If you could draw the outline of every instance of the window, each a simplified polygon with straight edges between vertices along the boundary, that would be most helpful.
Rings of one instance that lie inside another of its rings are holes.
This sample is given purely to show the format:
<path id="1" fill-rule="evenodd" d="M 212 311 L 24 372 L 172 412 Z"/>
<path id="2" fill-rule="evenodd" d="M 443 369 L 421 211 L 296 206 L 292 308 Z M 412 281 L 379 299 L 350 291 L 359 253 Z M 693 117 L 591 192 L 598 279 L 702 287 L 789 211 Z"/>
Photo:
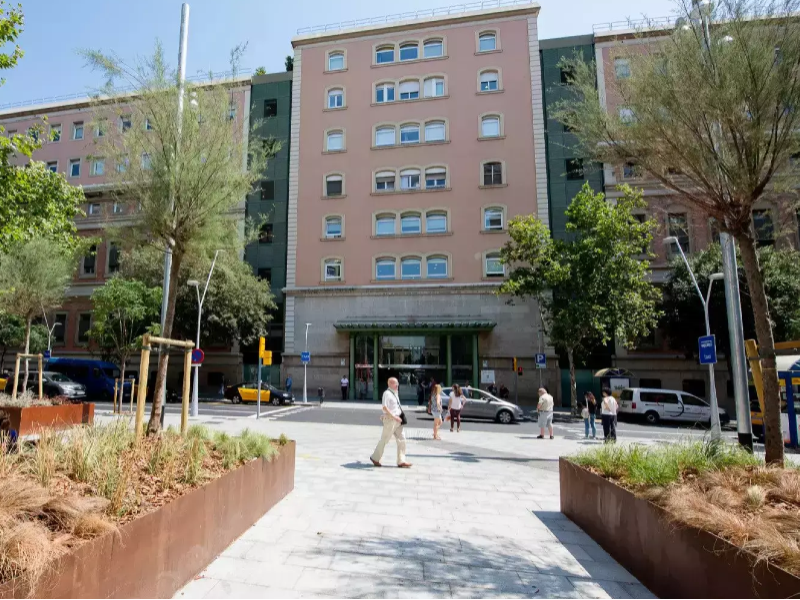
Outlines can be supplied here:
<path id="1" fill-rule="evenodd" d="M 326 259 L 324 263 L 324 281 L 341 281 L 342 277 L 342 261 L 339 259 Z"/>
<path id="2" fill-rule="evenodd" d="M 500 136 L 500 120 L 499 116 L 494 115 L 483 117 L 481 121 L 481 137 L 496 137 Z"/>
<path id="3" fill-rule="evenodd" d="M 62 126 L 59 124 L 55 124 L 50 126 L 50 138 L 51 142 L 59 142 L 61 138 L 62 130 Z"/>
<path id="4" fill-rule="evenodd" d="M 574 79 L 575 73 L 574 68 L 570 67 L 560 68 L 560 83 L 563 85 L 571 85 Z"/>
<path id="5" fill-rule="evenodd" d="M 27 135 L 36 142 L 40 141 L 39 140 L 39 129 L 35 127 L 29 127 L 27 131 Z"/>
<path id="6" fill-rule="evenodd" d="M 344 91 L 340 88 L 334 88 L 336 89 L 329 90 L 327 95 L 328 101 L 327 106 L 329 109 L 338 108 L 342 108 L 344 105 Z"/>
<path id="7" fill-rule="evenodd" d="M 145 118 L 145 130 L 148 131 L 152 131 L 154 128 L 149 118 Z M 235 105 L 231 105 L 233 113 L 232 119 L 235 114 Z"/>
<path id="8" fill-rule="evenodd" d="M 633 123 L 635 120 L 635 116 L 633 111 L 631 108 L 623 107 L 619 109 L 619 117 L 622 123 L 627 125 Z"/>
<path id="9" fill-rule="evenodd" d="M 277 116 L 277 99 L 265 99 L 264 102 L 264 107 L 263 114 L 264 118 L 274 117 Z"/>
<path id="10" fill-rule="evenodd" d="M 47 167 L 50 172 L 56 173 L 58 170 L 58 165 L 57 161 L 52 161 L 47 163 Z"/>
<path id="11" fill-rule="evenodd" d="M 401 144 L 406 144 L 419 143 L 420 139 L 420 128 L 418 124 L 410 124 L 401 126 L 400 133 L 400 140 Z"/>
<path id="12" fill-rule="evenodd" d="M 400 47 L 399 57 L 401 61 L 412 60 L 419 58 L 419 47 L 417 43 L 408 43 L 406 44 L 402 44 Z"/>
<path id="13" fill-rule="evenodd" d="M 629 179 L 636 178 L 640 176 L 639 170 L 635 162 L 626 162 L 623 166 L 623 179 Z"/>
<path id="14" fill-rule="evenodd" d="M 584 166 L 583 159 L 575 158 L 575 159 L 566 159 L 566 176 L 567 180 L 580 180 L 584 179 Z"/>
<path id="15" fill-rule="evenodd" d="M 622 79 L 629 78 L 631 74 L 630 69 L 630 63 L 629 59 L 625 58 L 616 58 L 614 61 L 614 65 L 615 75 L 617 79 Z"/>
<path id="16" fill-rule="evenodd" d="M 444 95 L 444 78 L 438 77 L 433 77 L 424 80 L 424 97 L 440 97 Z"/>
<path id="17" fill-rule="evenodd" d="M 426 214 L 426 233 L 430 234 L 435 233 L 445 233 L 447 230 L 447 217 L 446 213 L 438 212 L 430 212 Z"/>
<path id="18" fill-rule="evenodd" d="M 267 281 L 269 284 L 271 281 L 271 268 L 259 268 L 257 271 L 257 277 L 262 280 Z"/>
<path id="19" fill-rule="evenodd" d="M 424 41 L 423 56 L 425 58 L 430 58 L 439 57 L 443 56 L 443 40 L 430 40 L 425 42 Z"/>
<path id="20" fill-rule="evenodd" d="M 426 277 L 430 279 L 433 278 L 448 278 L 447 259 L 443 257 L 429 257 L 426 262 Z"/>
<path id="21" fill-rule="evenodd" d="M 379 215 L 376 219 L 376 236 L 391 235 L 395 235 L 395 222 L 396 220 L 394 215 Z"/>
<path id="22" fill-rule="evenodd" d="M 639 382 L 639 387 L 644 388 L 658 389 L 662 388 L 662 383 L 661 379 L 655 378 L 641 378 Z"/>
<path id="23" fill-rule="evenodd" d="M 488 162 L 483 165 L 483 186 L 502 185 L 503 181 L 502 170 L 502 164 L 498 162 Z"/>
<path id="24" fill-rule="evenodd" d="M 446 185 L 446 169 L 441 167 L 426 168 L 425 175 L 425 185 L 426 189 L 443 189 Z"/>
<path id="25" fill-rule="evenodd" d="M 230 120 L 234 120 L 236 116 L 237 108 L 237 106 L 235 102 L 231 102 L 229 103 L 228 114 L 228 119 Z"/>
<path id="26" fill-rule="evenodd" d="M 124 115 L 120 117 L 120 127 L 122 132 L 125 132 L 131 129 L 132 123 L 130 115 Z"/>
<path id="27" fill-rule="evenodd" d="M 701 397 L 705 397 L 705 380 L 701 379 L 684 379 L 682 382 L 682 391 L 686 392 L 695 396 Z M 688 404 L 697 405 L 686 401 L 688 396 L 683 395 L 684 402 Z"/>
<path id="28" fill-rule="evenodd" d="M 484 210 L 484 230 L 489 231 L 502 231 L 504 228 L 504 212 L 502 208 L 496 208 L 488 208 Z"/>
<path id="29" fill-rule="evenodd" d="M 84 344 L 89 342 L 89 331 L 91 328 L 92 317 L 91 313 L 81 313 L 78 318 L 77 339 L 78 343 Z"/>
<path id="30" fill-rule="evenodd" d="M 66 335 L 67 317 L 67 313 L 56 313 L 54 316 L 54 327 L 52 337 L 54 344 L 64 344 Z"/>
<path id="31" fill-rule="evenodd" d="M 94 176 L 100 176 L 104 174 L 105 162 L 104 158 L 95 158 L 92 162 L 92 167 L 91 174 Z"/>
<path id="32" fill-rule="evenodd" d="M 328 132 L 326 138 L 326 151 L 339 151 L 343 150 L 343 133 L 340 131 L 334 131 L 332 132 Z"/>
<path id="33" fill-rule="evenodd" d="M 774 225 L 770 210 L 766 209 L 756 209 L 752 213 L 754 233 L 758 247 L 767 246 L 773 246 L 775 242 L 774 235 Z"/>
<path id="34" fill-rule="evenodd" d="M 344 53 L 340 52 L 331 52 L 328 57 L 328 71 L 344 70 Z"/>
<path id="35" fill-rule="evenodd" d="M 396 263 L 395 259 L 381 259 L 376 262 L 376 280 L 394 280 L 396 277 Z"/>
<path id="36" fill-rule="evenodd" d="M 505 268 L 501 261 L 500 252 L 495 252 L 486 254 L 485 261 L 485 275 L 488 277 L 503 277 L 505 274 Z"/>
<path id="37" fill-rule="evenodd" d="M 708 221 L 711 238 L 713 243 L 720 243 L 720 230 L 719 223 L 716 218 L 712 217 Z"/>
<path id="38" fill-rule="evenodd" d="M 337 216 L 335 217 L 327 217 L 325 220 L 325 237 L 328 239 L 337 239 L 342 237 L 343 228 L 342 227 L 342 218 Z"/>
<path id="39" fill-rule="evenodd" d="M 378 84 L 376 87 L 376 103 L 394 102 L 395 98 L 395 89 L 394 84 L 390 83 L 385 83 L 383 84 Z"/>
<path id="40" fill-rule="evenodd" d="M 406 81 L 401 83 L 400 84 L 400 100 L 419 99 L 419 81 Z"/>
<path id="41" fill-rule="evenodd" d="M 124 206 L 122 203 L 118 202 L 114 202 L 113 205 L 112 210 L 113 214 L 123 214 L 124 212 Z"/>
<path id="42" fill-rule="evenodd" d="M 499 89 L 499 77 L 497 71 L 485 71 L 480 74 L 480 92 L 495 91 Z"/>
<path id="43" fill-rule="evenodd" d="M 70 177 L 80 177 L 80 159 L 70 159 L 70 169 L 69 173 Z"/>
<path id="44" fill-rule="evenodd" d="M 478 52 L 484 52 L 493 51 L 497 49 L 496 40 L 496 33 L 483 33 L 479 36 L 478 47 Z"/>
<path id="45" fill-rule="evenodd" d="M 96 216 L 101 214 L 101 205 L 98 203 L 90 203 L 88 206 L 88 211 L 87 211 L 89 216 Z"/>
<path id="46" fill-rule="evenodd" d="M 73 123 L 73 140 L 82 140 L 84 137 L 84 125 L 82 121 Z"/>
<path id="47" fill-rule="evenodd" d="M 380 172 L 376 174 L 376 191 L 389 191 L 395 189 L 395 172 Z"/>
<path id="48" fill-rule="evenodd" d="M 419 170 L 413 169 L 405 170 L 400 172 L 400 186 L 402 190 L 412 190 L 420 188 L 420 174 Z"/>
<path id="49" fill-rule="evenodd" d="M 129 159 L 125 158 L 116 164 L 116 170 L 118 173 L 122 173 L 126 172 L 129 164 Z"/>
<path id="50" fill-rule="evenodd" d="M 95 274 L 96 266 L 96 256 L 97 246 L 93 244 L 89 249 L 88 254 L 83 257 L 81 275 L 91 275 Z"/>
<path id="51" fill-rule="evenodd" d="M 107 130 L 107 119 L 100 119 L 95 126 L 94 134 L 96 138 L 104 137 Z"/>
<path id="52" fill-rule="evenodd" d="M 691 395 L 687 393 L 682 395 L 682 400 L 684 405 L 691 406 L 696 406 L 708 408 L 708 404 L 696 395 Z M 705 382 L 702 380 L 684 380 L 684 388 L 687 382 L 691 381 L 695 381 L 703 384 L 703 393 L 705 390 Z M 698 390 L 700 389 L 698 385 Z M 704 394 L 699 394 L 704 396 Z"/>
<path id="53" fill-rule="evenodd" d="M 662 392 L 640 392 L 640 398 L 642 402 L 665 404 L 673 404 L 677 405 L 679 403 L 677 394 Z"/>
<path id="54" fill-rule="evenodd" d="M 401 216 L 401 234 L 407 235 L 408 234 L 421 234 L 421 217 L 417 214 L 409 214 Z"/>
<path id="55" fill-rule="evenodd" d="M 141 166 L 142 170 L 149 170 L 152 168 L 152 164 L 151 157 L 149 153 L 143 153 L 141 156 Z"/>
<path id="56" fill-rule="evenodd" d="M 414 258 L 406 258 L 401 260 L 401 279 L 421 279 L 421 263 L 420 259 Z"/>
<path id="57" fill-rule="evenodd" d="M 343 193 L 343 177 L 340 175 L 327 175 L 326 178 L 326 186 L 325 195 L 328 197 L 341 196 Z"/>
<path id="58" fill-rule="evenodd" d="M 376 129 L 375 140 L 375 146 L 390 146 L 395 145 L 396 140 L 395 127 L 381 127 Z"/>
<path id="59" fill-rule="evenodd" d="M 378 64 L 389 63 L 394 62 L 394 46 L 384 46 L 380 47 L 376 50 L 376 63 Z"/>
<path id="60" fill-rule="evenodd" d="M 686 213 L 668 213 L 667 217 L 668 225 L 668 230 L 669 236 L 676 237 L 682 250 L 687 253 L 690 251 L 690 241 L 688 227 L 688 219 Z M 675 251 L 671 243 L 669 249 L 670 252 Z"/>
<path id="61" fill-rule="evenodd" d="M 270 180 L 262 180 L 260 185 L 261 191 L 260 195 L 262 200 L 273 200 L 275 195 L 275 182 Z"/>
<path id="62" fill-rule="evenodd" d="M 108 263 L 108 268 L 107 266 L 108 273 L 115 273 L 119 272 L 120 266 L 120 253 L 119 248 L 117 244 L 112 241 L 109 246 Z"/>
<path id="63" fill-rule="evenodd" d="M 445 123 L 441 121 L 433 121 L 425 124 L 425 142 L 430 142 L 445 141 L 446 137 Z"/>
<path id="64" fill-rule="evenodd" d="M 263 223 L 260 228 L 259 237 L 259 244 L 272 244 L 274 239 L 273 227 L 273 223 Z"/>
<path id="65" fill-rule="evenodd" d="M 645 214 L 637 213 L 633 213 L 632 216 L 636 221 L 639 224 L 643 225 L 647 219 L 647 217 Z M 640 251 L 641 254 L 647 254 L 649 247 L 648 243 L 644 243 L 641 248 Z M 655 345 L 655 339 L 654 336 L 650 345 Z M 652 330 L 650 335 L 655 336 L 655 330 Z"/>

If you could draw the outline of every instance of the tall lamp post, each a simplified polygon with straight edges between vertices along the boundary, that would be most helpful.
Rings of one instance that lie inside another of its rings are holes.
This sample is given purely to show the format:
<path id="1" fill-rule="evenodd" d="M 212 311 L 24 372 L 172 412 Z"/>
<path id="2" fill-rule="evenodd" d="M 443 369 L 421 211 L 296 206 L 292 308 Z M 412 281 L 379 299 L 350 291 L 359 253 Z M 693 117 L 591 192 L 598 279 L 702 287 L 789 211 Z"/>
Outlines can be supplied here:
<path id="1" fill-rule="evenodd" d="M 210 281 L 218 255 L 222 250 L 216 250 L 207 278 L 203 292 L 201 297 L 199 289 L 199 282 L 196 280 L 188 280 L 187 285 L 195 288 L 198 302 L 198 313 L 196 337 L 196 343 L 195 348 L 200 349 L 200 336 L 202 309 Z M 199 402 L 198 391 L 199 369 L 200 365 L 194 365 L 192 398 L 191 409 L 191 416 L 196 418 L 199 414 Z"/>
<path id="2" fill-rule="evenodd" d="M 681 257 L 689 273 L 693 283 L 704 309 L 705 327 L 707 336 L 711 336 L 709 314 L 709 308 L 710 296 L 714 281 L 725 279 L 723 273 L 715 273 L 709 276 L 709 284 L 706 296 L 704 297 L 700 289 L 695 276 L 679 242 L 677 237 L 671 236 L 664 239 L 665 245 L 674 245 L 677 247 Z M 709 376 L 711 413 L 711 438 L 716 441 L 721 439 L 721 430 L 715 380 L 714 368 L 715 364 L 708 364 Z"/>
<path id="3" fill-rule="evenodd" d="M 304 362 L 304 371 L 303 394 L 303 402 L 306 403 L 308 402 L 307 397 L 307 362 Z M 305 352 L 308 352 L 308 334 L 311 323 L 306 323 L 305 342 Z"/>

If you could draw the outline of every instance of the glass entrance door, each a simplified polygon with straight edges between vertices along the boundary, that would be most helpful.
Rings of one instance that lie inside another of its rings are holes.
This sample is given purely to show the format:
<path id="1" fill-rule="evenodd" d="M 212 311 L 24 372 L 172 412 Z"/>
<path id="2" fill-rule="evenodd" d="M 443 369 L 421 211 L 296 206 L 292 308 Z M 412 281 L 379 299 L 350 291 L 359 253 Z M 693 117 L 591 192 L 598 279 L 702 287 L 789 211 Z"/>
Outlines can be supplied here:
<path id="1" fill-rule="evenodd" d="M 379 336 L 379 384 L 381 389 L 385 389 L 389 378 L 394 376 L 399 382 L 400 401 L 426 404 L 431 384 L 444 382 L 446 371 L 446 344 L 444 336 L 412 336 Z"/>

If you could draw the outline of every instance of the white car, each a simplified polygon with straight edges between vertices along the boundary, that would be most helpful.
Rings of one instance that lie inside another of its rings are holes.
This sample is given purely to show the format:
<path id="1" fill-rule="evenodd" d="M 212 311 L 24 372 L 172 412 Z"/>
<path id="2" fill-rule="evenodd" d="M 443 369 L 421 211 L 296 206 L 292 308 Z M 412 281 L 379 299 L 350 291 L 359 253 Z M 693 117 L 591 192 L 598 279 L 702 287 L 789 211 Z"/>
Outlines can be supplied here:
<path id="1" fill-rule="evenodd" d="M 693 423 L 710 424 L 711 416 L 711 407 L 706 401 L 686 392 L 673 390 L 646 388 L 627 388 L 621 391 L 618 413 L 628 415 L 643 416 L 648 423 L 655 424 L 662 420 L 686 421 Z M 731 420 L 726 411 L 720 408 L 719 412 L 720 422 L 723 426 Z"/>

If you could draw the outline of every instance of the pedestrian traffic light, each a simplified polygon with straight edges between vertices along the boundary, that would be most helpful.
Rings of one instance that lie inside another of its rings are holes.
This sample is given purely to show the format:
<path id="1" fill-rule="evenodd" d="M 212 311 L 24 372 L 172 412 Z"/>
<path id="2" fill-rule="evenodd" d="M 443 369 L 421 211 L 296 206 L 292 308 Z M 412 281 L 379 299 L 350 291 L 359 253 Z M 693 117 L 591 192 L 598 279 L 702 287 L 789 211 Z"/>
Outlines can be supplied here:
<path id="1" fill-rule="evenodd" d="M 523 376 L 523 369 L 520 365 L 517 370 L 518 376 Z"/>

